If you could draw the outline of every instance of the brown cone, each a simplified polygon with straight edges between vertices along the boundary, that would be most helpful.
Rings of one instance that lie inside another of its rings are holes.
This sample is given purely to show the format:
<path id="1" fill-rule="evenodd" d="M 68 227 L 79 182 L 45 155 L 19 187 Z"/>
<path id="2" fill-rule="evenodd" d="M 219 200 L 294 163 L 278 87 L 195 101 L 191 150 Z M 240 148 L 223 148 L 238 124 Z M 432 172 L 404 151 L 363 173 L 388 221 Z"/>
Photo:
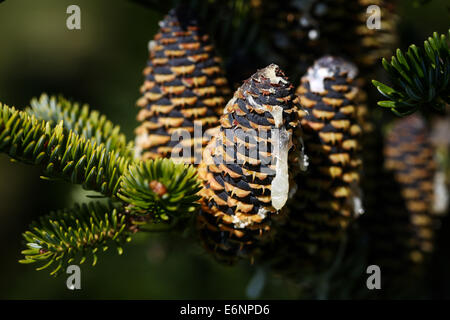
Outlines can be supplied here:
<path id="1" fill-rule="evenodd" d="M 332 263 L 340 243 L 350 223 L 362 213 L 360 188 L 359 184 L 361 164 L 361 128 L 360 123 L 362 115 L 359 111 L 361 96 L 359 85 L 354 81 L 358 71 L 354 65 L 340 58 L 326 56 L 316 61 L 303 78 L 297 92 L 303 109 L 299 111 L 304 147 L 309 159 L 308 171 L 297 176 L 298 191 L 289 205 L 289 219 L 285 225 L 281 226 L 279 245 L 273 250 L 283 257 L 274 262 L 274 269 L 284 275 L 301 281 L 305 279 L 308 272 L 317 272 L 328 268 Z"/>
<path id="2" fill-rule="evenodd" d="M 209 139 L 203 136 L 206 130 L 218 125 L 218 120 L 230 92 L 220 64 L 220 59 L 214 55 L 213 47 L 210 43 L 208 35 L 202 33 L 196 21 L 175 10 L 171 10 L 167 16 L 160 23 L 160 30 L 149 44 L 150 57 L 147 66 L 144 70 L 145 80 L 141 88 L 142 97 L 138 100 L 137 104 L 141 109 L 136 119 L 142 124 L 136 128 L 136 144 L 137 154 L 143 159 L 152 159 L 162 157 L 170 157 L 172 152 L 186 162 L 194 163 L 194 157 L 199 161 L 202 146 L 206 145 Z M 201 136 L 194 136 L 194 124 L 201 125 Z M 180 144 L 180 136 L 184 137 Z"/>
<path id="3" fill-rule="evenodd" d="M 278 66 L 272 64 L 256 73 L 239 88 L 227 105 L 214 138 L 205 150 L 203 161 L 199 168 L 199 175 L 204 181 L 203 197 L 205 202 L 199 220 L 200 233 L 205 245 L 219 260 L 231 263 L 240 256 L 253 257 L 256 246 L 269 231 L 272 220 L 284 210 L 292 182 L 293 173 L 299 165 L 299 157 L 297 145 L 298 137 L 298 115 L 293 88 Z"/>

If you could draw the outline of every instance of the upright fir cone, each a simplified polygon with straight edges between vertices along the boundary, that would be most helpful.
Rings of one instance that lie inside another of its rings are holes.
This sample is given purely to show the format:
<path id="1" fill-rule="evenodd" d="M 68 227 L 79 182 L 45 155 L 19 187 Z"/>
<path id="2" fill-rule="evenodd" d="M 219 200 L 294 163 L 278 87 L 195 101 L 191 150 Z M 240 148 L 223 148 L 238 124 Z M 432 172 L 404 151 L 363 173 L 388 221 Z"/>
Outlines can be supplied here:
<path id="1" fill-rule="evenodd" d="M 285 249 L 291 251 L 292 259 L 287 263 L 298 270 L 298 265 L 305 265 L 311 260 L 317 259 L 318 263 L 312 264 L 311 268 L 318 268 L 319 263 L 329 263 L 336 252 L 337 246 L 351 221 L 363 212 L 359 182 L 361 165 L 360 149 L 361 145 L 361 129 L 358 112 L 360 91 L 356 83 L 357 67 L 341 58 L 326 56 L 316 61 L 301 80 L 301 84 L 297 90 L 303 110 L 299 112 L 305 150 L 308 154 L 310 164 L 306 173 L 297 176 L 298 191 L 289 205 L 289 221 L 283 228 L 283 242 L 290 244 Z M 283 268 L 287 261 L 280 261 L 276 268 Z"/>
<path id="2" fill-rule="evenodd" d="M 434 198 L 433 187 L 436 165 L 434 161 L 434 149 L 431 144 L 428 130 L 424 119 L 416 114 L 396 121 L 386 138 L 384 154 L 385 158 L 385 171 L 392 177 L 390 186 L 386 185 L 383 194 L 386 207 L 380 215 L 381 219 L 396 229 L 390 233 L 378 236 L 379 246 L 385 244 L 384 251 L 392 253 L 386 257 L 394 264 L 403 264 L 399 269 L 408 265 L 412 262 L 417 263 L 423 262 L 428 255 L 433 251 L 435 230 L 437 218 L 432 212 Z M 384 223 L 379 231 L 387 230 Z M 389 239 L 389 244 L 385 242 Z"/>
<path id="3" fill-rule="evenodd" d="M 220 64 L 220 59 L 214 55 L 213 47 L 210 43 L 208 35 L 202 33 L 199 27 L 198 22 L 180 9 L 173 9 L 160 23 L 160 30 L 149 44 L 150 57 L 147 66 L 144 70 L 145 80 L 140 90 L 143 96 L 138 100 L 137 104 L 141 109 L 136 119 L 142 124 L 136 129 L 136 144 L 137 156 L 143 159 L 152 159 L 171 156 L 172 151 L 186 162 L 193 163 L 194 157 L 198 160 L 201 155 L 201 146 L 205 146 L 209 139 L 202 134 L 207 130 L 218 125 L 218 121 L 230 92 Z M 194 136 L 194 125 L 201 125 L 201 137 Z M 182 136 L 181 148 L 173 149 L 179 142 L 179 136 Z M 191 154 L 184 154 L 183 150 L 189 150 Z M 170 138 L 175 134 L 175 139 Z"/>
<path id="4" fill-rule="evenodd" d="M 324 36 L 328 38 L 335 35 L 335 45 L 342 46 L 344 54 L 351 58 L 357 64 L 361 71 L 372 71 L 374 66 L 383 57 L 388 57 L 395 48 L 397 41 L 397 27 L 398 17 L 395 11 L 395 1 L 381 0 L 331 0 L 329 19 L 334 23 L 325 24 Z M 350 29 L 350 33 L 345 31 Z"/>
<path id="5" fill-rule="evenodd" d="M 300 157 L 297 146 L 298 137 L 298 106 L 296 102 L 293 87 L 277 65 L 272 64 L 260 70 L 243 83 L 226 106 L 215 137 L 205 149 L 203 162 L 199 168 L 199 176 L 204 182 L 203 197 L 204 201 L 201 213 L 198 218 L 199 231 L 203 244 L 220 261 L 230 263 L 242 257 L 254 257 L 254 251 L 260 241 L 270 230 L 271 220 L 284 211 L 293 183 L 293 173 L 299 166 Z"/>
<path id="6" fill-rule="evenodd" d="M 300 70 L 307 67 L 315 57 L 323 53 L 345 55 L 355 62 L 362 71 L 371 71 L 374 65 L 380 58 L 389 56 L 397 43 L 396 28 L 398 19 L 395 10 L 395 5 L 393 1 L 381 0 L 315 0 L 281 2 L 267 6 L 267 10 L 260 10 L 267 15 L 265 20 L 273 39 L 272 43 L 275 47 L 276 51 L 292 63 L 300 64 Z M 373 5 L 370 17 L 367 13 L 368 7 Z M 379 17 L 380 26 L 375 23 Z M 277 16 L 273 17 L 273 12 L 277 12 Z M 295 48 L 302 47 L 300 51 Z"/>
<path id="7" fill-rule="evenodd" d="M 415 290 L 423 290 L 424 276 L 434 244 L 435 232 L 439 222 L 438 216 L 432 213 L 432 206 L 434 198 L 433 181 L 435 174 L 434 150 L 430 142 L 429 133 L 423 118 L 417 114 L 396 120 L 384 140 L 384 146 L 381 150 L 383 170 L 378 170 L 377 185 L 377 212 L 370 212 L 364 217 L 362 226 L 366 229 L 369 236 L 369 251 L 367 263 L 378 265 L 383 271 L 383 281 L 385 288 L 381 294 L 388 298 L 405 298 Z"/>

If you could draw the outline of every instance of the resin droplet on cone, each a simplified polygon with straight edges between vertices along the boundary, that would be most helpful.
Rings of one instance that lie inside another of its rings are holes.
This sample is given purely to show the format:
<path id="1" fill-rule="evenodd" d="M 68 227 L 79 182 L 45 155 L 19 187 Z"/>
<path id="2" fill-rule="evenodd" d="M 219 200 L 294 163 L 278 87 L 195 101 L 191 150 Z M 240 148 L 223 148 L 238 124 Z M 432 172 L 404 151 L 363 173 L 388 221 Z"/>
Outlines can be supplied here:
<path id="1" fill-rule="evenodd" d="M 272 64 L 258 71 L 239 88 L 227 105 L 214 138 L 205 150 L 202 164 L 199 168 L 199 176 L 204 182 L 203 196 L 204 200 L 202 211 L 198 219 L 198 224 L 203 242 L 208 249 L 214 252 L 217 259 L 231 262 L 239 256 L 252 256 L 251 251 L 264 234 L 270 230 L 271 220 L 284 211 L 289 195 L 289 191 L 293 186 L 293 172 L 299 167 L 298 138 L 298 107 L 292 86 L 278 66 Z"/>
<path id="2" fill-rule="evenodd" d="M 142 97 L 138 100 L 137 104 L 141 109 L 136 119 L 142 124 L 136 129 L 136 143 L 137 157 L 144 159 L 152 159 L 162 157 L 169 157 L 173 154 L 182 158 L 185 162 L 194 163 L 194 155 L 199 163 L 201 153 L 201 147 L 207 144 L 209 138 L 202 135 L 209 129 L 218 125 L 219 118 L 230 92 L 220 64 L 219 58 L 214 55 L 213 47 L 210 43 L 208 35 L 202 33 L 196 21 L 188 16 L 174 9 L 160 23 L 160 30 L 149 44 L 150 57 L 147 66 L 144 71 L 145 81 L 141 88 Z M 198 134 L 194 136 L 194 125 L 199 126 Z M 194 143 L 196 148 L 194 153 Z"/>

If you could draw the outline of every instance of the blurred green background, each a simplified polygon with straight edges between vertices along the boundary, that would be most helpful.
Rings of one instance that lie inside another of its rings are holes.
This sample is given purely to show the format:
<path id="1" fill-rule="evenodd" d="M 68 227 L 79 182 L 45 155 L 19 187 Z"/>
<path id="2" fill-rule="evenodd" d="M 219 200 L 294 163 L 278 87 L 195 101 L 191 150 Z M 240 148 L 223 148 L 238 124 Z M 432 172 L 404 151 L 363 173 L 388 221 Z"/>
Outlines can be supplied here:
<path id="1" fill-rule="evenodd" d="M 45 92 L 51 94 L 62 94 L 71 99 L 86 103 L 108 115 L 113 122 L 120 124 L 127 136 L 132 140 L 136 111 L 135 102 L 139 95 L 138 89 L 143 79 L 141 72 L 147 60 L 147 43 L 157 31 L 157 23 L 164 14 L 125 0 L 7 0 L 0 4 L 0 102 L 20 108 L 27 106 L 31 98 Z M 33 219 L 52 210 L 69 206 L 75 201 L 85 201 L 85 194 L 81 189 L 64 183 L 41 180 L 37 168 L 11 162 L 5 155 L 0 155 L 0 242 L 2 246 L 0 269 L 0 298 L 19 299 L 92 298 L 119 299 L 181 299 L 214 298 L 233 299 L 246 298 L 247 285 L 258 270 L 245 264 L 232 267 L 220 266 L 204 253 L 199 245 L 183 238 L 159 234 L 137 236 L 125 249 L 123 257 L 111 252 L 103 255 L 96 267 L 92 268 L 87 265 L 82 267 L 82 290 L 71 291 L 66 288 L 66 277 L 51 278 L 46 271 L 36 272 L 34 266 L 17 264 L 23 247 L 21 234 Z M 403 49 L 410 42 L 419 43 L 434 31 L 446 32 L 449 17 L 442 0 L 436 0 L 421 8 L 412 8 L 410 0 L 404 0 L 400 8 Z M 268 277 L 260 298 L 298 298 L 298 290 L 275 277 Z M 81 30 L 67 30 L 66 25 L 66 7 L 75 3 L 81 7 Z"/>

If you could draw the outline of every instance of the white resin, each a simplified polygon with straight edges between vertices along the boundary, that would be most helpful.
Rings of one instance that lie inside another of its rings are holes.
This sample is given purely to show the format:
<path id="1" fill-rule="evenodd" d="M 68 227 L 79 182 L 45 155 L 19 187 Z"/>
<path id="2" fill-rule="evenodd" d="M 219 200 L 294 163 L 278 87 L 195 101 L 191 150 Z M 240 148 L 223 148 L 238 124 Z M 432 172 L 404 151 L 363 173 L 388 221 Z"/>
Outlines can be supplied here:
<path id="1" fill-rule="evenodd" d="M 312 92 L 321 93 L 325 91 L 325 85 L 324 83 L 325 79 L 330 78 L 338 72 L 347 72 L 347 77 L 351 79 L 355 78 L 358 72 L 357 67 L 353 64 L 343 59 L 330 56 L 326 56 L 321 58 L 314 63 L 314 66 L 309 68 L 305 77 L 308 81 L 310 85 L 310 89 Z"/>
<path id="2" fill-rule="evenodd" d="M 447 212 L 446 211 L 449 203 L 449 196 L 445 180 L 446 179 L 445 174 L 444 172 L 440 171 L 435 173 L 434 180 L 434 195 L 433 208 L 433 212 L 438 214 Z"/>
<path id="3" fill-rule="evenodd" d="M 273 159 L 276 159 L 275 172 L 275 176 L 271 183 L 271 197 L 272 205 L 276 210 L 280 210 L 285 204 L 288 198 L 289 192 L 289 184 L 288 161 L 288 154 L 290 146 L 291 135 L 284 127 L 278 130 L 272 130 L 272 134 L 275 133 L 272 142 L 274 146 Z"/>

